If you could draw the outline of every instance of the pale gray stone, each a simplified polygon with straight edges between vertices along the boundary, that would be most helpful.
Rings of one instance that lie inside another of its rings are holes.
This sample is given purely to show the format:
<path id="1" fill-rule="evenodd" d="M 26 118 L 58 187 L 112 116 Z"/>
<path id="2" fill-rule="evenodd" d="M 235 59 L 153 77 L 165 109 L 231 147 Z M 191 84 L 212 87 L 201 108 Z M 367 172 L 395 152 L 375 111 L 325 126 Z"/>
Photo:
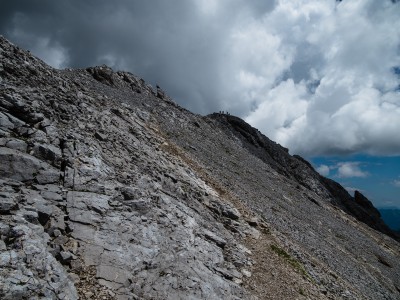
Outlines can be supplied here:
<path id="1" fill-rule="evenodd" d="M 22 152 L 26 152 L 27 150 L 27 144 L 25 141 L 18 139 L 8 139 L 5 144 L 6 147 L 17 150 Z"/>
<path id="2" fill-rule="evenodd" d="M 40 170 L 45 169 L 49 166 L 48 165 L 34 157 L 16 150 L 0 147 L 0 161 L 2 162 L 0 165 L 0 178 L 8 178 L 21 181 L 33 180 Z"/>
<path id="3" fill-rule="evenodd" d="M 5 129 L 14 129 L 15 126 L 14 125 L 9 119 L 6 114 L 0 112 L 0 128 L 4 130 Z"/>

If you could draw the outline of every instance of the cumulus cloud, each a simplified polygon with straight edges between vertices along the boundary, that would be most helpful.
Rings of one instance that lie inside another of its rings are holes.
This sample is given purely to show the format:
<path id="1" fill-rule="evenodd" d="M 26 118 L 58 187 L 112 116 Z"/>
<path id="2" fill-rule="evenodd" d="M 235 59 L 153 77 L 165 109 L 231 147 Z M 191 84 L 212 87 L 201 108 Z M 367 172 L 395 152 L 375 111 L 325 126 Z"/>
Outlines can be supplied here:
<path id="1" fill-rule="evenodd" d="M 360 177 L 366 177 L 369 175 L 368 172 L 361 170 L 360 165 L 358 162 L 342 162 L 337 165 L 337 176 L 341 178 Z"/>
<path id="2" fill-rule="evenodd" d="M 13 35 L 18 39 L 23 40 L 27 40 L 34 39 L 33 46 L 30 48 L 33 53 L 40 53 L 45 59 L 48 64 L 55 68 L 61 68 L 68 64 L 68 56 L 66 52 L 66 49 L 61 46 L 57 41 L 53 42 L 47 37 L 41 37 L 39 36 L 35 37 L 29 36 L 24 32 L 17 30 L 13 30 Z"/>
<path id="3" fill-rule="evenodd" d="M 400 125 L 400 6 L 397 1 L 353 0 L 336 1 L 332 0 L 251 0 L 155 0 L 151 1 L 123 0 L 112 2 L 104 0 L 72 1 L 32 0 L 14 0 L 3 3 L 0 13 L 0 33 L 26 48 L 56 67 L 81 67 L 106 63 L 117 69 L 126 69 L 142 77 L 153 84 L 157 83 L 179 103 L 189 109 L 202 114 L 223 110 L 241 116 L 272 139 L 290 148 L 291 152 L 305 155 L 362 153 L 400 155 L 400 139 L 396 139 Z"/>
<path id="4" fill-rule="evenodd" d="M 297 112 L 297 121 L 289 124 L 276 115 L 271 119 L 269 106 L 275 99 L 268 96 L 246 119 L 262 129 L 264 124 L 277 123 L 274 128 L 263 128 L 271 138 L 289 147 L 292 151 L 308 155 L 364 152 L 372 154 L 400 154 L 400 139 L 393 139 L 400 124 L 400 106 L 398 88 L 399 80 L 392 67 L 400 63 L 399 48 L 399 5 L 394 6 L 388 1 L 343 1 L 336 5 L 333 1 L 280 1 L 276 8 L 268 17 L 273 25 L 285 16 L 290 20 L 278 34 L 283 40 L 284 47 L 293 48 L 293 43 L 298 46 L 287 76 L 294 79 L 298 92 L 296 96 L 292 94 L 290 98 L 297 98 L 296 102 L 304 103 L 301 110 L 292 105 L 287 105 L 284 110 Z M 287 101 L 286 88 L 277 97 L 283 102 Z M 261 115 L 267 115 L 265 119 L 256 116 Z"/>
<path id="5" fill-rule="evenodd" d="M 330 170 L 329 166 L 323 164 L 319 166 L 316 169 L 317 172 L 323 176 L 328 176 L 330 172 Z"/>
<path id="6" fill-rule="evenodd" d="M 393 181 L 393 185 L 397 187 L 400 187 L 400 179 L 395 180 Z"/>
<path id="7" fill-rule="evenodd" d="M 335 177 L 342 178 L 353 178 L 357 177 L 362 178 L 368 177 L 370 174 L 362 169 L 362 163 L 357 161 L 347 161 L 345 162 L 340 162 L 328 165 L 322 164 L 316 167 L 317 172 L 324 176 L 328 176 L 331 175 Z"/>

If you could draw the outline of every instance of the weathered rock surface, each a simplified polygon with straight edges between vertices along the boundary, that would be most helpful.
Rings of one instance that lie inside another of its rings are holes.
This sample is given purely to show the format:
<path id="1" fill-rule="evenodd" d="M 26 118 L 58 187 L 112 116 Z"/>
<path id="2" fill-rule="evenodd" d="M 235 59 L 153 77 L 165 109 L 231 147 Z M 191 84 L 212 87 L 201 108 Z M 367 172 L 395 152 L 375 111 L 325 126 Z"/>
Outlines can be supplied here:
<path id="1" fill-rule="evenodd" d="M 252 127 L 239 118 L 234 116 L 215 113 L 209 116 L 222 124 L 225 131 L 239 138 L 243 146 L 260 159 L 266 163 L 279 173 L 297 182 L 302 186 L 313 191 L 323 198 L 330 199 L 331 203 L 339 207 L 365 224 L 394 238 L 400 241 L 400 236 L 390 230 L 388 226 L 382 220 L 378 210 L 372 204 L 369 200 L 358 191 L 355 191 L 354 197 L 351 197 L 345 189 L 337 183 L 318 174 L 310 164 L 298 155 L 290 156 L 287 151 L 289 150 L 272 141 L 263 135 L 256 129 Z M 309 200 L 318 205 L 318 201 L 309 196 Z"/>
<path id="2" fill-rule="evenodd" d="M 222 115 L 203 117 L 191 113 L 179 107 L 158 87 L 155 91 L 141 79 L 127 72 L 115 72 L 106 66 L 77 70 L 55 70 L 0 37 L 0 231 L 0 299 L 400 299 L 400 245 L 392 238 L 367 226 L 374 227 L 380 219 L 367 199 L 357 194 L 355 200 L 335 186 L 337 193 L 301 158 L 292 156 L 238 118 Z M 371 215 L 375 220 L 369 225 L 353 212 L 362 207 L 362 216 Z M 342 203 L 348 197 L 355 203 L 350 209 Z"/>

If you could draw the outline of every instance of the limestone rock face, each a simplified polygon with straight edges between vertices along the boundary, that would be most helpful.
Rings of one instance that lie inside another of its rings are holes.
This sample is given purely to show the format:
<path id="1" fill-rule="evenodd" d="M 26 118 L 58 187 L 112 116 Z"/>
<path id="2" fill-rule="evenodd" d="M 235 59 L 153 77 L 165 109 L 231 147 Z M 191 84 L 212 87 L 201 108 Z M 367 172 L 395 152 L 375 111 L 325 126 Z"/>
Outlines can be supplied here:
<path id="1" fill-rule="evenodd" d="M 56 70 L 0 37 L 0 299 L 398 299 L 400 295 L 400 245 L 392 238 L 367 226 L 354 213 L 358 208 L 380 220 L 368 201 L 356 193 L 355 200 L 349 195 L 332 192 L 335 186 L 319 176 L 305 160 L 289 155 L 287 150 L 274 143 L 239 118 L 223 115 L 197 116 L 178 106 L 159 88 L 155 90 L 141 79 L 127 72 L 116 72 L 105 66 L 89 68 L 84 70 Z M 343 204 L 345 200 L 353 201 L 351 209 Z"/>

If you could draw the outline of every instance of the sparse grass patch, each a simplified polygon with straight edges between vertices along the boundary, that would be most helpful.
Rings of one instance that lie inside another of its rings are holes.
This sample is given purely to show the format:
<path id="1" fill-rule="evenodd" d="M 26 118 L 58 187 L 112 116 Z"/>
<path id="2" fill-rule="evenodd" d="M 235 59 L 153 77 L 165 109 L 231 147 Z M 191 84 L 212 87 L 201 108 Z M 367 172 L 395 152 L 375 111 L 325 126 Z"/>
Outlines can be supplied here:
<path id="1" fill-rule="evenodd" d="M 342 240 L 346 240 L 346 237 L 343 235 L 339 233 L 336 233 L 335 236 L 340 239 Z"/>
<path id="2" fill-rule="evenodd" d="M 276 253 L 281 257 L 285 259 L 291 266 L 306 278 L 310 280 L 311 282 L 315 282 L 313 280 L 307 272 L 304 267 L 301 263 L 291 256 L 283 249 L 277 246 L 273 245 L 271 245 L 271 250 Z"/>
<path id="3" fill-rule="evenodd" d="M 286 251 L 279 247 L 274 245 L 271 245 L 271 249 L 280 256 L 286 259 L 290 259 L 291 257 Z"/>

